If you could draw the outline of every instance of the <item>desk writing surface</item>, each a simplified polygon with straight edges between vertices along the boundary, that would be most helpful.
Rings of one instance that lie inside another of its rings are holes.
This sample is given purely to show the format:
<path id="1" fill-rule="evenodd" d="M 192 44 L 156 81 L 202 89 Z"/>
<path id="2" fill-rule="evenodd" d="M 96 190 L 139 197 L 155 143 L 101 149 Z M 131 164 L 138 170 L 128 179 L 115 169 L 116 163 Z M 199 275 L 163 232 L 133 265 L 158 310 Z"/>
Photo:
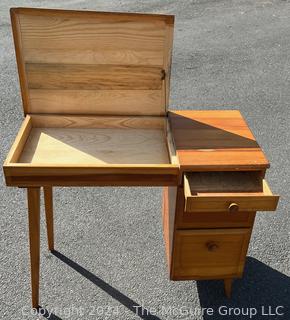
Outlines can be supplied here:
<path id="1" fill-rule="evenodd" d="M 239 111 L 236 110 L 204 111 L 182 110 L 184 111 L 173 111 L 169 112 L 169 118 L 173 137 L 180 165 L 181 171 L 190 170 L 196 171 L 209 170 L 257 170 L 269 167 L 269 164 L 262 150 L 256 141 L 253 135 Z"/>

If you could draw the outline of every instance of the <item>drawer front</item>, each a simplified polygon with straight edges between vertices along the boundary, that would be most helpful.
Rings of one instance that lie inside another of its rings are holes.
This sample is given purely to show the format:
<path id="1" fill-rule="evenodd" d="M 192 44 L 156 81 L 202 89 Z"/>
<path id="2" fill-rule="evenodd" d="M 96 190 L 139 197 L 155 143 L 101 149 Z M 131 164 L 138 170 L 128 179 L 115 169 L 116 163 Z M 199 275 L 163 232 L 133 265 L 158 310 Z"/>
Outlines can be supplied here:
<path id="1" fill-rule="evenodd" d="M 255 218 L 256 212 L 237 212 L 234 214 L 227 212 L 188 212 L 184 211 L 185 204 L 184 191 L 182 187 L 178 187 L 178 190 L 176 206 L 176 227 L 180 229 L 199 228 L 221 228 L 244 227 L 252 227 Z"/>
<path id="2" fill-rule="evenodd" d="M 183 212 L 182 216 L 178 220 L 177 224 L 178 228 L 188 229 L 189 228 L 222 228 L 245 227 L 252 227 L 254 222 L 256 213 L 254 212 L 240 212 L 233 214 L 226 212 L 219 212 L 221 213 L 213 212 L 195 212 L 194 214 L 190 212 Z"/>
<path id="3" fill-rule="evenodd" d="M 220 229 L 188 230 L 177 230 L 175 236 L 175 242 L 172 279 L 176 280 L 181 279 L 198 279 L 225 278 L 231 276 L 240 277 L 242 274 L 251 233 L 251 228 L 243 229 Z"/>
<path id="4" fill-rule="evenodd" d="M 272 194 L 265 180 L 262 181 L 263 185 L 261 191 L 257 192 L 207 192 L 205 191 L 193 193 L 186 175 L 184 177 L 184 189 L 185 205 L 184 210 L 187 212 L 227 212 L 234 214 L 239 211 L 241 212 L 250 211 L 254 212 L 257 211 L 275 211 L 276 209 L 279 197 Z"/>

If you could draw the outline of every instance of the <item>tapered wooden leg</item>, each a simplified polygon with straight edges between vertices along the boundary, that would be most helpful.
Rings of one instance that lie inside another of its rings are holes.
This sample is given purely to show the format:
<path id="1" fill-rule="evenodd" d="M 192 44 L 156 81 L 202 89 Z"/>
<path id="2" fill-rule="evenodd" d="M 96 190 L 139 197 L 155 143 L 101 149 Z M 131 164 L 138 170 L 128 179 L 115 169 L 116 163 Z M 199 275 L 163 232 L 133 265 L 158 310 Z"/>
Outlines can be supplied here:
<path id="1" fill-rule="evenodd" d="M 232 297 L 231 296 L 232 287 L 233 279 L 231 278 L 229 279 L 224 279 L 224 287 L 225 293 L 227 297 L 228 298 Z"/>
<path id="2" fill-rule="evenodd" d="M 31 268 L 31 277 L 32 299 L 32 307 L 36 309 L 39 305 L 39 275 L 40 253 L 40 187 L 27 187 L 28 207 L 29 229 L 30 252 Z"/>
<path id="3" fill-rule="evenodd" d="M 53 196 L 52 187 L 48 186 L 43 188 L 44 190 L 44 197 L 45 209 L 46 221 L 47 231 L 48 247 L 50 251 L 53 251 L 54 249 L 54 233 L 53 214 Z"/>

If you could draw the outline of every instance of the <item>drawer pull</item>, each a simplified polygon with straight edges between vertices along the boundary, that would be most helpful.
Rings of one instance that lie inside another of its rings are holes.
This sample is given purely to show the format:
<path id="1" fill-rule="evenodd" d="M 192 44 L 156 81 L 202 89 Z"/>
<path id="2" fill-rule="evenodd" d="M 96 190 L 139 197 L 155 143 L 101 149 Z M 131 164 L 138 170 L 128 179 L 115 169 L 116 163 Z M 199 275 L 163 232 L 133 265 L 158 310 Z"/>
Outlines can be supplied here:
<path id="1" fill-rule="evenodd" d="M 206 244 L 208 251 L 214 252 L 215 251 L 218 249 L 218 245 L 216 243 L 212 242 L 210 242 L 206 243 Z"/>
<path id="2" fill-rule="evenodd" d="M 230 213 L 237 213 L 239 210 L 239 205 L 235 203 L 231 203 L 229 206 L 229 208 L 228 208 Z"/>

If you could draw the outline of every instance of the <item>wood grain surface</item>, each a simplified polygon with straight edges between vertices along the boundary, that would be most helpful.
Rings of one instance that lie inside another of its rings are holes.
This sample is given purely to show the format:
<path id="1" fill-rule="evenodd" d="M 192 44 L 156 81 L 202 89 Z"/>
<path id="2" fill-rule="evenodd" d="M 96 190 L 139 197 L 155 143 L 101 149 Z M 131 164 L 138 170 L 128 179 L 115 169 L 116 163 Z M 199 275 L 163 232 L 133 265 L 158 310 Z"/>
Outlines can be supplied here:
<path id="1" fill-rule="evenodd" d="M 40 187 L 31 188 L 27 188 L 28 215 L 29 227 L 29 232 L 30 254 L 31 276 L 31 289 L 32 307 L 36 309 L 39 305 L 39 289 L 40 267 Z"/>
<path id="2" fill-rule="evenodd" d="M 155 67 L 122 65 L 118 66 L 98 65 L 86 65 L 50 64 L 40 64 L 30 63 L 26 65 L 26 69 L 29 89 L 67 90 L 123 90 L 160 90 L 162 81 L 162 69 Z M 45 92 L 50 95 L 49 91 Z"/>
<path id="3" fill-rule="evenodd" d="M 230 211 L 230 205 L 235 204 L 239 211 L 275 211 L 277 207 L 279 196 L 273 195 L 265 180 L 261 181 L 262 190 L 253 192 L 249 191 L 237 191 L 239 192 L 232 191 L 226 192 L 222 191 L 223 187 L 221 185 L 221 191 L 217 192 L 204 191 L 198 192 L 196 190 L 192 193 L 187 175 L 184 175 L 184 180 L 185 212 L 221 212 Z M 201 189 L 205 190 L 206 185 Z M 211 188 L 209 184 L 209 189 Z"/>
<path id="4" fill-rule="evenodd" d="M 47 233 L 48 249 L 51 251 L 55 250 L 54 249 L 54 222 L 53 203 L 53 188 L 50 186 L 45 186 L 43 187 L 44 201 L 45 208 L 46 226 Z"/>
<path id="5" fill-rule="evenodd" d="M 184 190 L 182 186 L 178 186 L 177 193 L 175 220 L 175 227 L 178 229 L 201 228 L 215 228 L 244 227 L 252 227 L 255 217 L 255 212 L 244 212 L 240 211 L 234 214 L 230 214 L 228 211 L 222 212 L 215 212 L 211 211 L 205 212 L 193 212 L 195 213 L 185 211 L 185 203 Z"/>
<path id="6" fill-rule="evenodd" d="M 98 116 L 54 115 L 35 114 L 26 116 L 20 131 L 7 158 L 3 167 L 7 185 L 14 186 L 110 186 L 177 186 L 179 168 L 172 142 L 167 134 L 165 117 L 132 116 Z"/>
<path id="7" fill-rule="evenodd" d="M 175 111 L 169 112 L 169 117 L 171 125 L 172 135 L 175 142 L 176 149 L 180 164 L 181 172 L 186 171 L 205 171 L 244 170 L 260 170 L 269 167 L 269 163 L 242 116 L 238 110 L 202 111 L 184 110 L 182 111 Z"/>
<path id="8" fill-rule="evenodd" d="M 207 279 L 220 278 L 237 277 L 241 276 L 244 266 L 247 251 L 251 233 L 251 229 L 243 228 L 245 229 L 214 229 L 192 230 L 180 230 L 176 231 L 176 247 L 173 265 L 174 274 L 173 277 L 175 280 L 180 279 Z"/>
<path id="9" fill-rule="evenodd" d="M 61 166 L 63 164 L 158 164 L 169 164 L 170 162 L 164 137 L 162 130 L 154 129 L 105 129 L 49 128 L 33 128 L 18 163 L 45 164 L 57 164 Z"/>
<path id="10" fill-rule="evenodd" d="M 171 270 L 172 258 L 173 242 L 174 230 L 176 206 L 178 206 L 177 197 L 177 187 L 164 187 L 163 190 L 162 214 L 163 230 L 163 236 L 165 245 L 165 249 L 167 260 L 167 264 L 169 273 L 170 275 Z"/>
<path id="11" fill-rule="evenodd" d="M 96 106 L 106 114 L 109 115 L 144 115 L 144 109 L 149 114 L 157 114 L 156 106 L 160 103 L 162 96 L 161 90 L 104 90 L 63 90 L 59 89 L 55 90 L 51 89 L 30 89 L 30 104 L 31 112 L 46 113 L 48 109 L 52 113 L 58 113 L 61 105 L 63 113 L 67 114 L 74 113 L 93 115 L 96 113 Z M 162 111 L 160 109 L 160 115 L 162 115 Z"/>
<path id="12" fill-rule="evenodd" d="M 12 8 L 11 15 L 15 46 L 23 100 L 24 113 L 92 114 L 165 115 L 168 103 L 171 55 L 173 36 L 173 23 L 174 17 L 166 15 L 109 13 L 63 10 Z"/>
<path id="13" fill-rule="evenodd" d="M 116 128 L 123 129 L 164 129 L 166 124 L 167 119 L 163 117 L 135 116 L 137 117 L 129 116 L 104 116 L 84 115 L 80 116 L 74 115 L 54 115 L 34 114 L 30 116 L 34 128 L 95 128 L 112 129 Z"/>

